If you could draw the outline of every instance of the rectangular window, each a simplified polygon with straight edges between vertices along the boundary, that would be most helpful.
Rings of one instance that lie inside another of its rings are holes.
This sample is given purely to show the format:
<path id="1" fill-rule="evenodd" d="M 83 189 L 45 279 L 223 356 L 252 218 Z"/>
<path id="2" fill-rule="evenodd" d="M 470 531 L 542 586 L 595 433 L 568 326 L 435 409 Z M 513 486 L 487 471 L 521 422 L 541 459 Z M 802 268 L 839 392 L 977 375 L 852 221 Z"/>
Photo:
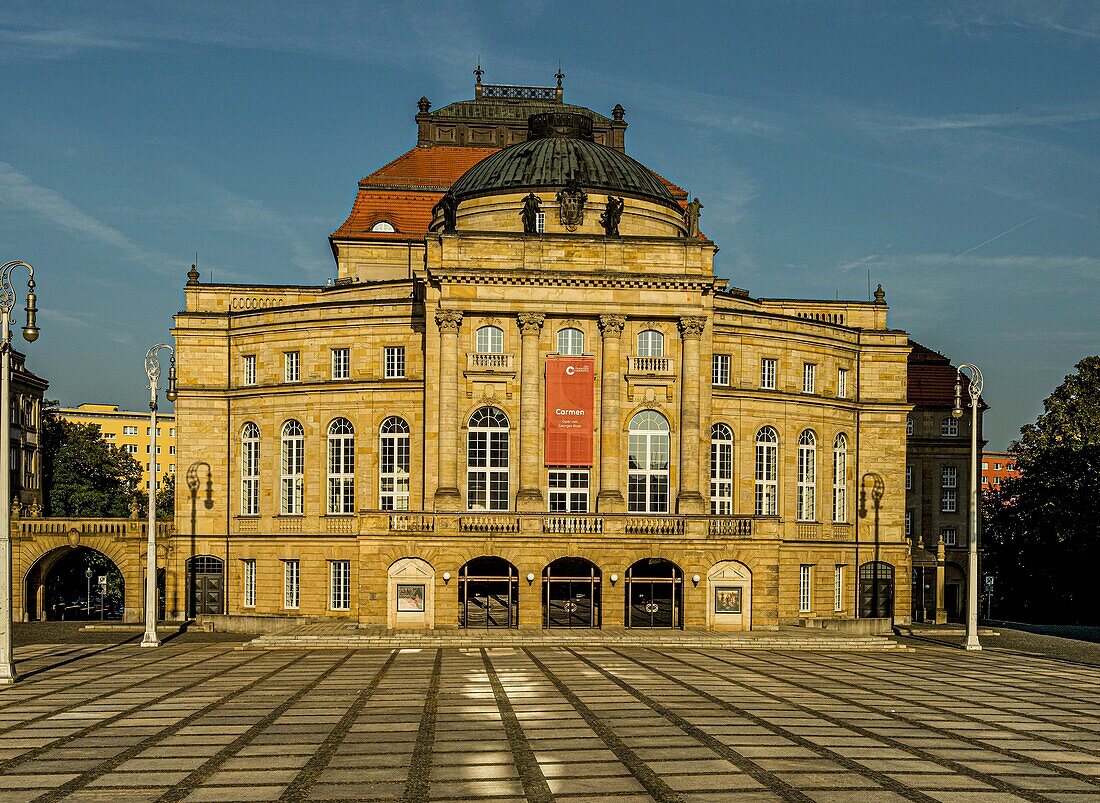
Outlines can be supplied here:
<path id="1" fill-rule="evenodd" d="M 284 382 L 296 382 L 300 381 L 300 354 L 298 351 L 284 352 Z"/>
<path id="2" fill-rule="evenodd" d="M 953 466 L 942 466 L 942 480 L 941 487 L 946 488 L 957 488 L 957 468 Z"/>
<path id="3" fill-rule="evenodd" d="M 984 472 L 988 470 L 988 463 L 983 461 L 981 464 L 981 468 Z"/>
<path id="4" fill-rule="evenodd" d="M 175 446 L 170 446 L 169 449 L 169 454 L 171 455 L 175 455 L 176 451 L 175 452 L 176 448 Z"/>
<path id="5" fill-rule="evenodd" d="M 998 470 L 996 471 L 1002 470 L 1002 464 L 998 462 L 994 462 L 994 470 Z"/>
<path id="6" fill-rule="evenodd" d="M 941 508 L 941 512 L 948 513 L 952 513 L 957 512 L 957 492 L 955 489 L 945 488 L 942 491 Z"/>
<path id="7" fill-rule="evenodd" d="M 350 610 L 350 560 L 335 560 L 330 562 L 330 587 L 329 606 L 331 610 Z"/>
<path id="8" fill-rule="evenodd" d="M 761 360 L 761 376 L 760 387 L 763 389 L 776 389 L 776 374 L 777 362 L 775 359 L 765 358 Z"/>
<path id="9" fill-rule="evenodd" d="M 941 536 L 944 542 L 945 546 L 949 546 L 953 547 L 957 545 L 957 530 L 954 528 L 944 528 L 941 532 Z"/>
<path id="10" fill-rule="evenodd" d="M 331 350 L 331 378 L 334 380 L 341 380 L 350 378 L 350 350 L 347 348 L 335 348 Z"/>
<path id="11" fill-rule="evenodd" d="M 284 608 L 289 609 L 295 609 L 299 608 L 300 595 L 300 564 L 299 560 L 284 560 Z"/>
<path id="12" fill-rule="evenodd" d="M 169 437 L 175 437 L 176 433 L 176 432 L 174 427 L 169 429 Z"/>
<path id="13" fill-rule="evenodd" d="M 913 475 L 912 466 L 906 466 L 905 475 L 905 490 L 912 490 L 912 477 Z"/>
<path id="14" fill-rule="evenodd" d="M 844 368 L 839 368 L 838 371 L 837 394 L 838 398 L 847 398 L 848 394 L 848 369 Z"/>
<path id="15" fill-rule="evenodd" d="M 545 227 L 546 213 L 541 211 L 536 213 L 535 229 L 537 233 L 545 233 Z"/>
<path id="16" fill-rule="evenodd" d="M 800 565 L 799 586 L 799 612 L 811 612 L 811 565 L 804 564 Z"/>
<path id="17" fill-rule="evenodd" d="M 590 482 L 588 470 L 561 470 L 549 470 L 548 484 L 549 488 L 549 512 L 556 513 L 587 513 L 589 508 L 589 492 Z"/>
<path id="18" fill-rule="evenodd" d="M 906 435 L 910 437 L 914 436 L 915 427 L 913 418 L 911 416 L 906 419 Z"/>
<path id="19" fill-rule="evenodd" d="M 904 533 L 906 537 L 911 537 L 912 533 L 912 510 L 906 510 L 904 518 Z"/>
<path id="20" fill-rule="evenodd" d="M 138 435 L 138 426 L 123 426 L 123 435 L 130 435 L 134 436 Z"/>
<path id="21" fill-rule="evenodd" d="M 116 439 L 116 433 L 104 433 L 103 438 L 110 441 Z"/>
<path id="22" fill-rule="evenodd" d="M 843 602 L 843 573 L 844 565 L 837 564 L 834 570 L 834 611 L 837 612 L 843 611 L 844 607 Z"/>
<path id="23" fill-rule="evenodd" d="M 385 378 L 389 379 L 396 378 L 405 378 L 406 374 L 405 347 L 403 346 L 384 347 Z"/>
<path id="24" fill-rule="evenodd" d="M 941 422 L 941 436 L 948 437 L 957 437 L 959 433 L 959 424 L 958 420 L 952 417 L 945 417 Z"/>
<path id="25" fill-rule="evenodd" d="M 138 446 L 135 444 L 124 444 L 123 448 L 125 452 L 132 455 L 138 453 Z"/>
<path id="26" fill-rule="evenodd" d="M 246 386 L 256 385 L 256 355 L 245 355 L 242 359 L 242 384 Z"/>
<path id="27" fill-rule="evenodd" d="M 242 577 L 243 581 L 242 596 L 242 606 L 248 608 L 254 608 L 256 604 L 256 561 L 253 559 L 242 560 Z"/>
<path id="28" fill-rule="evenodd" d="M 816 365 L 809 363 L 805 363 L 803 373 L 803 393 L 811 394 L 815 392 L 815 385 Z"/>
<path id="29" fill-rule="evenodd" d="M 714 354 L 712 358 L 712 385 L 717 386 L 728 386 L 730 383 L 730 355 L 720 354 Z"/>

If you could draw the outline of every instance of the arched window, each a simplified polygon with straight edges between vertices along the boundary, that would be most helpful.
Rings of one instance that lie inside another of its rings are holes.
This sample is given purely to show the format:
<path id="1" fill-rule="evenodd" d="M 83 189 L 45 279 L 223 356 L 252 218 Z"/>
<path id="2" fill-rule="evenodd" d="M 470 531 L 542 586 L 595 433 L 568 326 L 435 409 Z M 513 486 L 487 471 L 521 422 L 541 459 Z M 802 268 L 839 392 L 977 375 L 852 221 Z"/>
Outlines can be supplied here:
<path id="1" fill-rule="evenodd" d="M 719 423 L 712 426 L 711 441 L 711 515 L 731 515 L 733 511 L 733 437 L 731 429 L 725 424 Z"/>
<path id="2" fill-rule="evenodd" d="M 557 340 L 558 352 L 560 355 L 571 356 L 578 356 L 583 354 L 584 346 L 584 334 L 580 329 L 574 328 L 564 328 L 558 332 Z"/>
<path id="3" fill-rule="evenodd" d="M 380 428 L 380 464 L 379 468 L 380 486 L 380 506 L 382 510 L 407 510 L 409 505 L 410 481 L 410 441 L 408 424 L 401 417 L 391 416 L 384 420 Z"/>
<path id="4" fill-rule="evenodd" d="M 778 438 L 776 430 L 768 425 L 757 432 L 755 455 L 755 515 L 774 516 L 778 514 L 777 497 L 778 493 L 777 472 Z"/>
<path id="5" fill-rule="evenodd" d="M 667 420 L 655 411 L 643 411 L 634 416 L 629 426 L 628 509 L 632 512 L 665 513 L 669 512 L 669 463 L 670 445 L 669 426 Z"/>
<path id="6" fill-rule="evenodd" d="M 506 511 L 509 506 L 509 423 L 504 413 L 496 408 L 487 406 L 477 409 L 470 418 L 467 445 L 467 509 L 474 510 Z"/>
<path id="7" fill-rule="evenodd" d="M 642 357 L 650 356 L 655 357 L 663 356 L 664 352 L 664 337 L 661 332 L 654 330 L 646 330 L 639 333 L 637 339 L 637 356 Z"/>
<path id="8" fill-rule="evenodd" d="M 801 521 L 813 521 L 816 517 L 816 437 L 812 430 L 805 430 L 800 436 L 798 444 L 797 487 L 797 519 Z"/>
<path id="9" fill-rule="evenodd" d="M 847 518 L 847 439 L 844 433 L 839 433 L 834 440 L 833 459 L 833 521 L 838 522 L 845 522 Z"/>
<path id="10" fill-rule="evenodd" d="M 304 430 L 297 420 L 289 420 L 283 425 L 281 441 L 281 501 L 280 512 L 284 515 L 301 515 L 303 511 L 304 438 Z"/>
<path id="11" fill-rule="evenodd" d="M 327 514 L 354 514 L 354 429 L 350 421 L 344 418 L 336 418 L 331 423 L 328 430 L 328 491 Z"/>
<path id="12" fill-rule="evenodd" d="M 390 222 L 382 220 L 384 221 L 379 221 L 373 224 L 370 229 L 371 232 L 378 232 L 391 233 L 396 232 L 395 227 Z"/>
<path id="13" fill-rule="evenodd" d="M 246 422 L 242 428 L 241 437 L 241 515 L 250 516 L 259 515 L 259 428 L 254 422 Z"/>
<path id="14" fill-rule="evenodd" d="M 484 354 L 488 353 L 495 354 L 503 353 L 503 330 L 495 326 L 483 326 L 478 329 L 476 333 L 476 352 Z"/>

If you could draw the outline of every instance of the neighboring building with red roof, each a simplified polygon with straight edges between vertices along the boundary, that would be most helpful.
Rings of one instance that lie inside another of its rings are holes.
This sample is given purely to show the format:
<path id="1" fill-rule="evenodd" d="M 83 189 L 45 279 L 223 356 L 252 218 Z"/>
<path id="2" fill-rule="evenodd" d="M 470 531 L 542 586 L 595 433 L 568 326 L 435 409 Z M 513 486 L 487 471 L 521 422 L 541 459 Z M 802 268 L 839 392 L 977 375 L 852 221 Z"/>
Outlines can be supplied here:
<path id="1" fill-rule="evenodd" d="M 971 459 L 969 396 L 969 380 L 962 375 L 960 392 L 964 413 L 959 419 L 952 415 L 956 401 L 955 387 L 959 377 L 957 369 L 946 356 L 910 340 L 907 383 L 909 403 L 914 407 L 907 420 L 906 495 L 905 534 L 912 539 L 914 590 L 913 613 L 914 621 L 962 621 L 965 616 Z M 982 415 L 988 406 L 979 398 L 978 434 L 979 450 L 984 443 L 981 432 Z"/>

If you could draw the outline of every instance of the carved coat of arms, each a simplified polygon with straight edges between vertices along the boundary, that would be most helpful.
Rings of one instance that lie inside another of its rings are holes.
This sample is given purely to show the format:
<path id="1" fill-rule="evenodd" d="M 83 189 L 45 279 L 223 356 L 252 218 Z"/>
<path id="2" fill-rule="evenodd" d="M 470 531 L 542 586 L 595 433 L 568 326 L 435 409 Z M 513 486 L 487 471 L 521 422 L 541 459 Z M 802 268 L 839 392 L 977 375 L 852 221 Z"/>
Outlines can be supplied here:
<path id="1" fill-rule="evenodd" d="M 564 188 L 558 192 L 556 197 L 560 208 L 560 223 L 569 231 L 574 231 L 583 223 L 584 207 L 588 197 L 576 179 L 569 179 Z"/>

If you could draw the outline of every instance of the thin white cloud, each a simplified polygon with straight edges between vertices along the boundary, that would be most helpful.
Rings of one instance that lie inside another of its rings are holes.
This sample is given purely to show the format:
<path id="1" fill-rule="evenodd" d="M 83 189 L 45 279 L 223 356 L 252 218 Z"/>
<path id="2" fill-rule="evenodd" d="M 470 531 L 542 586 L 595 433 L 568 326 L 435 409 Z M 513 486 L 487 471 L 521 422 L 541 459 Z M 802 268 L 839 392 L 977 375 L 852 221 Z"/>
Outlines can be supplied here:
<path id="1" fill-rule="evenodd" d="M 972 2 L 968 3 L 954 4 L 933 17 L 933 23 L 944 28 L 971 33 L 982 33 L 998 30 L 1035 31 L 1052 33 L 1087 41 L 1100 40 L 1100 14 L 1095 3 L 1052 2 L 1048 0 L 1004 0 L 994 4 Z"/>
<path id="2" fill-rule="evenodd" d="M 117 229 L 85 212 L 54 190 L 41 186 L 6 162 L 0 162 L 0 204 L 26 211 L 75 235 L 93 238 L 115 250 L 120 257 L 132 261 L 161 272 L 166 272 L 168 261 L 163 255 L 146 248 L 135 242 Z"/>

